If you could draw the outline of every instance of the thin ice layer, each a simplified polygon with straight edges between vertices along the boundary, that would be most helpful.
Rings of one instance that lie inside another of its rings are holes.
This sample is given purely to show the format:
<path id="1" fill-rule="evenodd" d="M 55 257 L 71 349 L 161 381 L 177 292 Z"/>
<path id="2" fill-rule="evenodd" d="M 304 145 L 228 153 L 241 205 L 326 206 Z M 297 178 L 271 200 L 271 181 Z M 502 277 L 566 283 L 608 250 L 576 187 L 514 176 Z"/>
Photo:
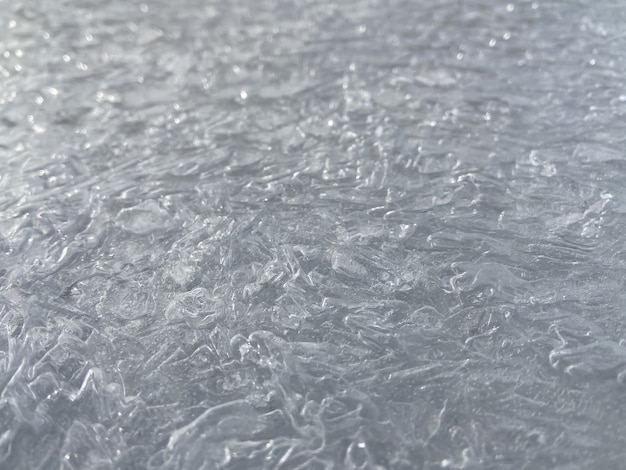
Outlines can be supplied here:
<path id="1" fill-rule="evenodd" d="M 146 2 L 0 2 L 0 362 L 0 467 L 84 469 L 281 468 L 497 469 L 618 468 L 624 458 L 626 351 L 623 311 L 624 246 L 623 135 L 625 57 L 624 10 L 606 2 L 432 2 L 360 0 L 333 3 L 313 1 Z"/>

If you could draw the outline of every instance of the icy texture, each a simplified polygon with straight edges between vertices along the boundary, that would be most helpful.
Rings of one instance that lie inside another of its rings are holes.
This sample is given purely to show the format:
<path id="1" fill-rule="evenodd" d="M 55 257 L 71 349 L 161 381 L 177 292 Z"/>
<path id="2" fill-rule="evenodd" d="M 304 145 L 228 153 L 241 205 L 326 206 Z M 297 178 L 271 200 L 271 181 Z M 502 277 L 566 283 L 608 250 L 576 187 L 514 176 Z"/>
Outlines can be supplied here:
<path id="1" fill-rule="evenodd" d="M 624 468 L 626 421 L 626 240 L 625 143 L 626 11 L 618 1 L 438 1 L 198 0 L 137 2 L 82 0 L 0 0 L 0 469 L 340 469 L 525 469 Z"/>

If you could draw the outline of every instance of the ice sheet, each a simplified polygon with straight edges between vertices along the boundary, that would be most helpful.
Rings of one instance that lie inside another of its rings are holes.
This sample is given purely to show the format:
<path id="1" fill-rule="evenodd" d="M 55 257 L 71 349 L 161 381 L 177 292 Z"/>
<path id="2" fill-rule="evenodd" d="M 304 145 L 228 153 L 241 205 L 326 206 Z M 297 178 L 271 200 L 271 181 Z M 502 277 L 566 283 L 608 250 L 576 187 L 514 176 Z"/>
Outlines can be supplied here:
<path id="1" fill-rule="evenodd" d="M 0 0 L 0 469 L 340 469 L 536 469 L 621 468 L 625 461 L 626 385 L 624 118 L 626 111 L 626 10 L 611 1 L 422 1 L 348 0 L 334 3 L 311 0 L 136 2 Z"/>

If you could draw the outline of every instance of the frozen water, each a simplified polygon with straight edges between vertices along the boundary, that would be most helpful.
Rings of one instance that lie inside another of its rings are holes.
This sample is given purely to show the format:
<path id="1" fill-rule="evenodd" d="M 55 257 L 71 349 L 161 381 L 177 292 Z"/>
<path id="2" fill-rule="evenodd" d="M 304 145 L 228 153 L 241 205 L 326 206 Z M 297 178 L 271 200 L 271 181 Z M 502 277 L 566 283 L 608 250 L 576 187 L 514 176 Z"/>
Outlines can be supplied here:
<path id="1" fill-rule="evenodd" d="M 0 469 L 338 469 L 525 469 L 624 468 L 626 421 L 626 210 L 624 132 L 626 109 L 626 12 L 617 1 L 438 1 L 197 0 L 134 2 L 0 0 Z"/>

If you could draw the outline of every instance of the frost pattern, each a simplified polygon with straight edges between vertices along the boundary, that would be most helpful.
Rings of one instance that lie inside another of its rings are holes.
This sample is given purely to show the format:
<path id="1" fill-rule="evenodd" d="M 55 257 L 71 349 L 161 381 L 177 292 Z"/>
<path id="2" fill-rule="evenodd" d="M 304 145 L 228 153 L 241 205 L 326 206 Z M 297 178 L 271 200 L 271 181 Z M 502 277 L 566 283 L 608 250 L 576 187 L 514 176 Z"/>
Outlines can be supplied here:
<path id="1" fill-rule="evenodd" d="M 462 469 L 620 468 L 624 461 L 626 361 L 624 149 L 626 12 L 615 2 L 533 2 L 352 0 L 332 3 L 315 0 L 132 2 L 0 1 L 0 468 L 123 469 Z"/>

